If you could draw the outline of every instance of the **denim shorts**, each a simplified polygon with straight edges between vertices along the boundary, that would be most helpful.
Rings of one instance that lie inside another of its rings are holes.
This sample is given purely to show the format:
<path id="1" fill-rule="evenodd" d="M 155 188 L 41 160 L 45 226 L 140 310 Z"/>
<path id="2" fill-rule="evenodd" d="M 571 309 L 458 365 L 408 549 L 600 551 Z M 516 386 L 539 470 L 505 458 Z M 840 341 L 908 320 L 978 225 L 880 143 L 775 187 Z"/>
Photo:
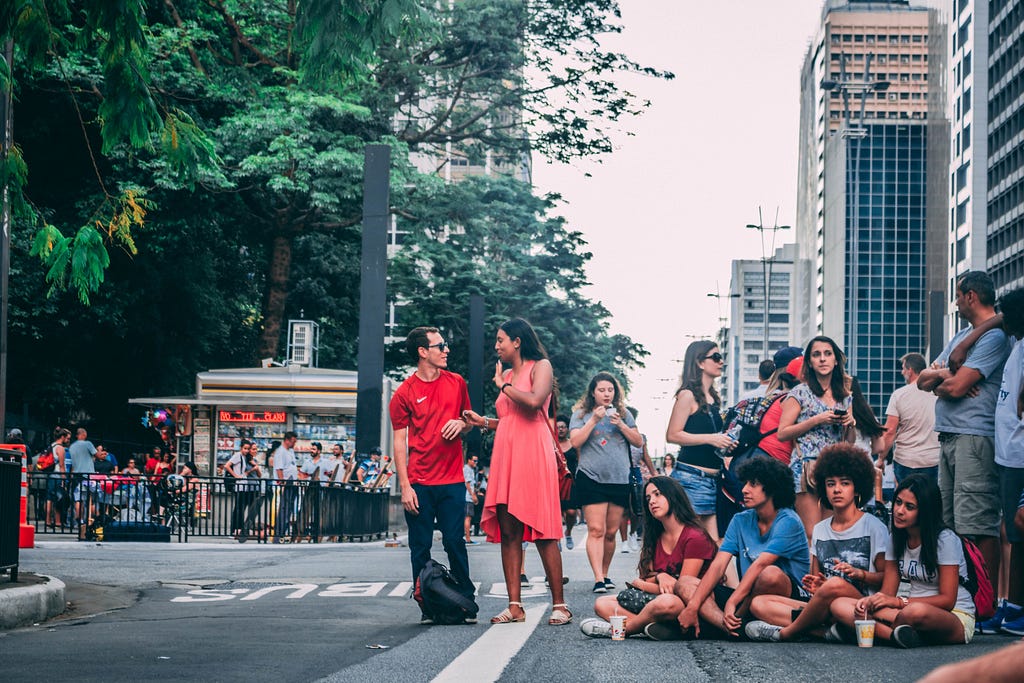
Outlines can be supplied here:
<path id="1" fill-rule="evenodd" d="M 718 477 L 707 473 L 682 463 L 677 463 L 672 471 L 670 476 L 682 485 L 687 494 L 696 514 L 701 515 L 711 515 L 716 513 L 716 498 Z"/>

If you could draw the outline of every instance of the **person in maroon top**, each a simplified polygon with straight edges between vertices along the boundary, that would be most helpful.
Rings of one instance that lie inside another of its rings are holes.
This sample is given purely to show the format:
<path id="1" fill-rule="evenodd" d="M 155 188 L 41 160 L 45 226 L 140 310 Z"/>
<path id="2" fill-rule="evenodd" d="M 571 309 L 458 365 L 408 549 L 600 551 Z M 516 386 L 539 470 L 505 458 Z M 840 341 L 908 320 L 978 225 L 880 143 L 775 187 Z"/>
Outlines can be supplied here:
<path id="1" fill-rule="evenodd" d="M 390 403 L 389 410 L 394 436 L 394 459 L 407 526 L 414 584 L 430 557 L 435 520 L 442 534 L 442 541 L 453 575 L 460 584 L 459 590 L 469 597 L 473 596 L 474 588 L 469 575 L 468 556 L 463 535 L 463 520 L 465 491 L 461 435 L 471 428 L 460 416 L 471 407 L 466 381 L 459 375 L 447 370 L 448 346 L 436 327 L 417 327 L 411 331 L 406 341 L 406 350 L 417 368 L 397 389 Z M 420 623 L 432 623 L 432 615 L 424 613 Z"/>
<path id="2" fill-rule="evenodd" d="M 584 620 L 580 626 L 582 632 L 589 637 L 611 637 L 609 618 L 614 615 L 625 616 L 625 632 L 626 636 L 644 633 L 648 624 L 675 619 L 685 605 L 673 592 L 679 576 L 701 577 L 716 554 L 717 546 L 702 525 L 681 484 L 670 476 L 654 476 L 645 486 L 644 532 L 638 567 L 639 576 L 617 596 L 601 596 L 595 603 L 595 612 L 599 617 Z"/>

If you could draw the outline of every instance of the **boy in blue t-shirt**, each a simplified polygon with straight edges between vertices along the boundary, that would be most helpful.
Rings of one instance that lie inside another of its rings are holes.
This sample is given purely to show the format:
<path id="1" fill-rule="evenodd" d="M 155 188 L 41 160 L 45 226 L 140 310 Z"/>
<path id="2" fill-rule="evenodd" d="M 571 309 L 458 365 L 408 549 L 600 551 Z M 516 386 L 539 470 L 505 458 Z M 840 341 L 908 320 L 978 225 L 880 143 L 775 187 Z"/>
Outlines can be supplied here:
<path id="1" fill-rule="evenodd" d="M 694 628 L 694 636 L 699 635 L 700 619 L 732 636 L 739 636 L 742 621 L 754 596 L 764 594 L 782 595 L 795 598 L 801 596 L 801 578 L 809 572 L 809 547 L 802 522 L 792 508 L 795 500 L 791 471 L 773 458 L 758 456 L 739 467 L 738 476 L 744 483 L 743 494 L 745 510 L 734 517 L 729 525 L 717 555 L 699 582 L 695 577 L 680 577 L 675 589 L 685 606 L 678 616 L 678 623 L 683 630 Z M 740 581 L 735 589 L 719 584 L 733 558 L 737 558 Z"/>

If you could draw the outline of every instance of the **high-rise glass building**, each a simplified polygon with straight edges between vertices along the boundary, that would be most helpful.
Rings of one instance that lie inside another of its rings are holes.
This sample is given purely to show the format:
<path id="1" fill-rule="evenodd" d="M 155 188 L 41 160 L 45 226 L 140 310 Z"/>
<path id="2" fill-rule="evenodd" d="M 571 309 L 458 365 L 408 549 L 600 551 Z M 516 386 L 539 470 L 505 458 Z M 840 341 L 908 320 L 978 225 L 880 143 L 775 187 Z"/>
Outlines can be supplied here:
<path id="1" fill-rule="evenodd" d="M 987 48 L 988 52 L 987 69 L 981 68 L 987 79 L 987 178 L 986 193 L 978 198 L 987 200 L 987 266 L 999 293 L 1024 286 L 1024 77 L 1020 74 L 1024 63 L 1024 2 L 1017 0 L 993 0 L 989 2 L 971 3 L 987 5 L 988 17 Z M 972 20 L 962 12 L 957 18 L 961 24 Z M 981 35 L 975 43 L 979 43 L 987 37 Z M 986 63 L 975 61 L 979 68 Z"/>
<path id="2" fill-rule="evenodd" d="M 796 322 L 802 342 L 819 333 L 832 337 L 847 351 L 850 371 L 857 376 L 870 405 L 881 415 L 892 391 L 903 383 L 896 364 L 904 353 L 941 348 L 948 206 L 949 127 L 945 114 L 946 30 L 940 12 L 903 1 L 828 0 L 823 7 L 821 28 L 810 45 L 803 65 L 798 198 L 796 233 L 799 250 L 797 284 L 803 303 Z"/>

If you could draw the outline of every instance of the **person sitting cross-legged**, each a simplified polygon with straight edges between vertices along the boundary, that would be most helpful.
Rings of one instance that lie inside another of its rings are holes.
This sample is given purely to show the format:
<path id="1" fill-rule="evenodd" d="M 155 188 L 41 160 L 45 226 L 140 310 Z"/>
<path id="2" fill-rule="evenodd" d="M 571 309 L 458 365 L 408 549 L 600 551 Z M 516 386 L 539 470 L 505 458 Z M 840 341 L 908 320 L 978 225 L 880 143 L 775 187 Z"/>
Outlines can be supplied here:
<path id="1" fill-rule="evenodd" d="M 702 622 L 710 627 L 704 631 L 705 636 L 740 637 L 742 621 L 748 612 L 751 599 L 758 595 L 772 594 L 797 598 L 801 596 L 801 579 L 809 572 L 809 553 L 802 522 L 793 509 L 795 494 L 790 471 L 778 461 L 764 456 L 755 456 L 740 467 L 736 475 L 744 484 L 742 491 L 745 510 L 737 514 L 730 523 L 718 553 L 702 579 L 681 576 L 675 587 L 675 592 L 685 605 L 678 615 L 676 637 L 701 635 Z M 719 585 L 734 556 L 737 560 L 740 579 L 736 588 Z M 661 624 L 651 624 L 644 632 L 653 639 L 661 639 L 672 631 Z"/>
<path id="2" fill-rule="evenodd" d="M 833 617 L 840 625 L 834 629 L 835 634 L 852 643 L 855 620 L 875 620 L 875 641 L 889 641 L 904 649 L 926 644 L 970 643 L 975 631 L 975 604 L 965 585 L 969 573 L 960 538 L 943 524 L 941 494 L 933 478 L 922 474 L 914 474 L 899 482 L 894 498 L 891 537 L 886 550 L 884 577 L 879 591 L 867 597 L 835 599 L 830 607 Z M 899 591 L 901 582 L 909 585 L 909 592 Z"/>
<path id="3" fill-rule="evenodd" d="M 823 448 L 814 470 L 815 486 L 822 504 L 834 514 L 814 526 L 812 537 L 811 571 L 803 580 L 803 588 L 811 595 L 808 602 L 778 595 L 756 596 L 751 603 L 751 612 L 757 619 L 746 624 L 744 631 L 751 640 L 772 642 L 800 640 L 810 633 L 834 640 L 835 633 L 823 630 L 831 621 L 830 604 L 839 597 L 859 598 L 874 593 L 881 586 L 884 569 L 884 553 L 890 537 L 886 526 L 876 517 L 860 509 L 871 496 L 874 482 L 874 467 L 866 452 L 853 444 L 841 443 Z"/>
<path id="4" fill-rule="evenodd" d="M 680 483 L 668 476 L 654 476 L 645 485 L 644 531 L 638 567 L 639 577 L 616 596 L 603 596 L 597 599 L 594 609 L 599 618 L 584 619 L 580 627 L 584 634 L 591 637 L 611 637 L 610 617 L 616 615 L 625 616 L 625 632 L 627 636 L 642 633 L 647 625 L 661 619 L 673 619 L 684 606 L 673 591 L 680 576 L 700 578 L 715 556 L 716 545 L 702 525 Z"/>

